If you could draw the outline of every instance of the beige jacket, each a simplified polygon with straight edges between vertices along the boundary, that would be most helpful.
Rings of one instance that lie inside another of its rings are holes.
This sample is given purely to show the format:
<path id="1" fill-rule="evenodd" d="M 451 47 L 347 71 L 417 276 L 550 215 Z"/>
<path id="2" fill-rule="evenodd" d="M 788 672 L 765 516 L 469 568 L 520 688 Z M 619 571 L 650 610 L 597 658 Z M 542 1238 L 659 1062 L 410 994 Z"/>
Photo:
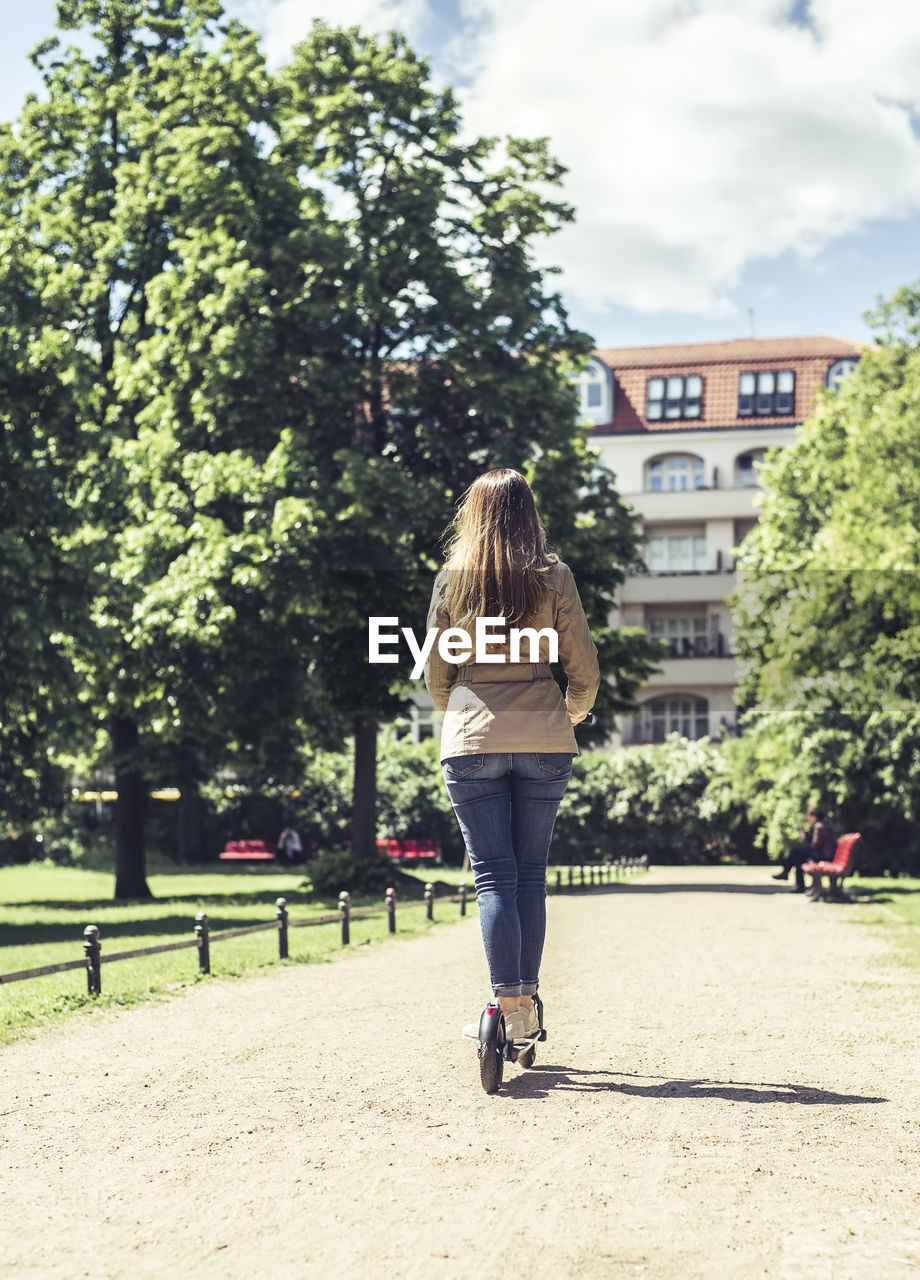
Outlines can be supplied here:
<path id="1" fill-rule="evenodd" d="M 489 647 L 490 656 L 506 655 L 504 664 L 448 663 L 441 657 L 437 646 L 441 633 L 453 625 L 445 605 L 448 577 L 443 569 L 435 581 L 426 627 L 439 630 L 425 669 L 425 683 L 436 706 L 445 713 L 441 739 L 441 759 L 490 752 L 579 753 L 572 726 L 582 721 L 591 709 L 600 684 L 597 653 L 570 568 L 560 561 L 546 571 L 546 591 L 535 615 L 525 624 L 536 629 L 555 628 L 558 638 L 558 656 L 569 682 L 563 697 L 548 665 L 549 639 L 539 641 L 539 662 L 532 662 L 528 641 L 521 645 L 520 660 L 510 662 L 510 637 Z"/>

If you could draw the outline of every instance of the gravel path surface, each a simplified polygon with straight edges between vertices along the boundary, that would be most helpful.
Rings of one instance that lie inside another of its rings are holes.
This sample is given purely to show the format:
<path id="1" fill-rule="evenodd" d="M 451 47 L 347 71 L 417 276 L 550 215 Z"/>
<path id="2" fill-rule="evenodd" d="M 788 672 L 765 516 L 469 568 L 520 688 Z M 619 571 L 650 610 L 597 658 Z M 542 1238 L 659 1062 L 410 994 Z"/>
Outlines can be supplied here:
<path id="1" fill-rule="evenodd" d="M 479 1013 L 487 991 L 477 924 L 471 918 L 403 943 L 361 948 L 336 962 L 199 985 L 173 1001 L 80 1019 L 0 1051 L 0 1226 L 4 1275 L 18 1277 L 166 1278 L 323 1277 L 632 1277 L 888 1280 L 920 1272 L 920 1085 L 917 1077 L 918 973 L 898 966 L 879 937 L 854 924 L 850 907 L 811 903 L 771 882 L 765 868 L 655 869 L 616 889 L 552 897 L 543 989 L 549 1035 L 531 1072 L 509 1067 L 499 1095 L 482 1093 L 474 1047 L 459 1038 L 460 1024 Z"/>

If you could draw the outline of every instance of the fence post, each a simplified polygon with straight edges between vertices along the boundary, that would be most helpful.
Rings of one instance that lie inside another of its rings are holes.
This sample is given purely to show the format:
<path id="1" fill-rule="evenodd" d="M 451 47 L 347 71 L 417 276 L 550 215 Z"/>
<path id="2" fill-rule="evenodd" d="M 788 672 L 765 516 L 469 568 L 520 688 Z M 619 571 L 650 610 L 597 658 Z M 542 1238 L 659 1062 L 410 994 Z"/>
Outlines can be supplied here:
<path id="1" fill-rule="evenodd" d="M 555 874 L 555 888 L 558 893 L 561 888 L 561 872 L 557 867 Z"/>
<path id="2" fill-rule="evenodd" d="M 88 994 L 93 996 L 101 994 L 101 977 L 99 931 L 98 926 L 90 925 L 84 929 L 84 950 L 87 974 L 87 984 Z"/>
<path id="3" fill-rule="evenodd" d="M 391 887 L 386 890 L 386 907 L 388 915 L 388 929 L 390 933 L 396 933 L 396 890 Z"/>
<path id="4" fill-rule="evenodd" d="M 276 917 L 278 921 L 278 935 L 279 959 L 288 959 L 288 916 L 286 899 L 280 896 L 276 901 Z"/>
<path id="5" fill-rule="evenodd" d="M 426 883 L 424 896 L 426 904 L 426 914 L 429 921 L 433 921 L 433 912 L 434 888 L 432 883 Z"/>
<path id="6" fill-rule="evenodd" d="M 210 974 L 209 933 L 209 919 L 207 914 L 203 911 L 196 914 L 195 933 L 197 941 L 199 968 L 200 972 Z"/>
<path id="7" fill-rule="evenodd" d="M 466 915 L 467 905 L 467 887 L 465 883 L 461 883 L 459 886 L 460 910 L 461 917 Z"/>
<path id="8" fill-rule="evenodd" d="M 350 894 L 346 891 L 342 891 L 339 896 L 339 907 L 341 923 L 341 945 L 348 946 L 350 942 Z"/>
<path id="9" fill-rule="evenodd" d="M 568 868 L 568 887 L 571 888 L 573 883 L 573 866 L 570 864 Z"/>

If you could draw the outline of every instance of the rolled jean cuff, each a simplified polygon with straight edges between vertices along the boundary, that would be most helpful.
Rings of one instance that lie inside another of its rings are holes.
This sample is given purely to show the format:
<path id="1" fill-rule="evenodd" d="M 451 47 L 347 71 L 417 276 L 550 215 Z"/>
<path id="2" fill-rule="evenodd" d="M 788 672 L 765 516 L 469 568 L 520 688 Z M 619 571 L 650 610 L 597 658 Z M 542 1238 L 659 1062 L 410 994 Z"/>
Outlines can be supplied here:
<path id="1" fill-rule="evenodd" d="M 522 981 L 520 994 L 525 997 L 529 996 L 533 996 L 537 993 L 538 987 L 538 982 L 536 981 L 530 982 Z"/>
<path id="2" fill-rule="evenodd" d="M 493 993 L 496 998 L 512 998 L 519 997 L 523 994 L 528 994 L 522 992 L 522 983 L 514 984 L 493 984 Z"/>

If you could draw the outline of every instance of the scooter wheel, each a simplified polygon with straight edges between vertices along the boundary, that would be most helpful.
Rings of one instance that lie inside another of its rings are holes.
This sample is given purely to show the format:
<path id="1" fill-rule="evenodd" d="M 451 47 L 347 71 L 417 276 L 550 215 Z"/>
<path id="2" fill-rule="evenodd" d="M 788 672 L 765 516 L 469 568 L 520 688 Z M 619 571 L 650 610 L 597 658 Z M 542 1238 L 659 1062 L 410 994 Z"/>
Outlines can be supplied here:
<path id="1" fill-rule="evenodd" d="M 504 1023 L 503 1018 L 498 1025 L 496 1037 L 480 1044 L 479 1054 L 480 1070 L 482 1087 L 487 1094 L 496 1094 L 501 1085 L 503 1076 L 505 1041 Z"/>
<path id="2" fill-rule="evenodd" d="M 533 1044 L 528 1049 L 519 1056 L 517 1060 L 518 1065 L 526 1069 L 532 1067 L 535 1061 L 536 1051 Z"/>

